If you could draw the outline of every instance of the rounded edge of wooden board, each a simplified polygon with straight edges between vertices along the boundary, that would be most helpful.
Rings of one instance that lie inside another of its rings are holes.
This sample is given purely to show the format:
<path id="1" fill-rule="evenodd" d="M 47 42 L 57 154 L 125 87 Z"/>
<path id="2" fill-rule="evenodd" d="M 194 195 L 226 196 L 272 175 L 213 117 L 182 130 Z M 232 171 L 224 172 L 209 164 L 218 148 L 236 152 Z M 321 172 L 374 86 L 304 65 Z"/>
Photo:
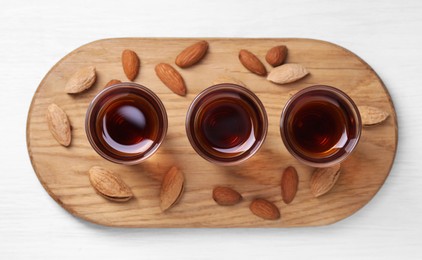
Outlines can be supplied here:
<path id="1" fill-rule="evenodd" d="M 354 56 L 372 72 L 376 77 L 380 84 L 383 88 L 388 98 L 388 102 L 392 109 L 392 115 L 389 115 L 393 118 L 394 124 L 395 135 L 394 142 L 394 150 L 393 157 L 390 164 L 386 175 L 382 182 L 378 187 L 378 188 L 375 192 L 365 203 L 358 207 L 346 217 L 329 222 L 323 225 L 314 225 L 316 226 L 333 225 L 331 224 L 337 223 L 346 219 L 350 217 L 367 205 L 368 205 L 370 201 L 374 198 L 379 191 L 384 185 L 385 182 L 389 175 L 394 164 L 397 153 L 398 141 L 398 125 L 397 116 L 394 104 L 391 96 L 387 88 L 382 80 L 373 68 L 364 60 L 359 56 L 353 52 L 342 46 L 326 41 L 314 39 L 307 39 L 327 44 L 329 44 L 337 47 Z"/>
<path id="2" fill-rule="evenodd" d="M 348 218 L 360 210 L 372 200 L 384 184 L 392 169 L 397 152 L 398 140 L 398 124 L 396 112 L 390 93 L 379 76 L 371 66 L 359 56 L 344 47 L 331 42 L 317 39 L 307 38 L 230 38 L 198 37 L 193 38 L 157 37 L 146 38 L 147 39 L 165 39 L 169 40 L 172 39 L 176 40 L 181 39 L 190 39 L 194 40 L 199 39 L 222 40 L 226 39 L 239 40 L 283 40 L 287 41 L 291 40 L 308 41 L 312 41 L 333 46 L 343 50 L 350 55 L 355 57 L 373 73 L 376 77 L 385 91 L 388 101 L 392 108 L 392 117 L 394 121 L 395 133 L 394 154 L 387 173 L 374 194 L 364 203 L 358 207 L 348 215 L 342 218 L 327 222 L 323 224 L 319 224 L 302 226 L 290 226 L 286 228 L 305 227 L 330 225 L 339 222 Z M 34 163 L 30 146 L 29 126 L 31 121 L 31 117 L 34 101 L 44 81 L 55 68 L 64 60 L 75 52 L 86 47 L 87 46 L 97 44 L 101 42 L 120 39 L 142 39 L 142 37 L 123 37 L 121 38 L 106 38 L 93 41 L 83 45 L 73 50 L 59 60 L 45 75 L 39 84 L 32 98 L 28 112 L 26 128 L 26 142 L 30 161 L 35 173 L 41 184 L 53 200 L 55 200 L 60 206 L 73 215 L 79 218 L 94 224 L 111 227 L 132 228 L 155 228 L 156 226 L 124 225 L 115 225 L 97 220 L 92 219 L 75 211 L 62 202 L 44 183 L 43 179 L 38 173 L 37 167 Z M 176 229 L 184 226 L 174 226 Z M 256 228 L 255 226 L 245 227 L 248 228 Z M 171 225 L 166 228 L 172 227 Z M 267 227 L 266 225 L 261 228 Z"/>
<path id="3" fill-rule="evenodd" d="M 44 82 L 51 72 L 64 60 L 74 52 L 84 47 L 95 43 L 103 40 L 97 40 L 83 45 L 73 50 L 56 62 L 45 75 L 40 82 L 31 100 L 30 106 L 28 111 L 26 127 L 26 142 L 28 153 L 30 160 L 31 164 L 38 179 L 43 187 L 54 201 L 55 201 L 64 209 L 73 215 L 79 218 L 91 222 L 89 223 L 100 224 L 92 220 L 87 218 L 80 215 L 61 201 L 50 189 L 47 185 L 45 185 L 43 180 L 41 176 L 39 175 L 38 170 L 33 160 L 32 153 L 30 146 L 30 133 L 29 129 L 31 120 L 31 116 L 36 96 Z"/>

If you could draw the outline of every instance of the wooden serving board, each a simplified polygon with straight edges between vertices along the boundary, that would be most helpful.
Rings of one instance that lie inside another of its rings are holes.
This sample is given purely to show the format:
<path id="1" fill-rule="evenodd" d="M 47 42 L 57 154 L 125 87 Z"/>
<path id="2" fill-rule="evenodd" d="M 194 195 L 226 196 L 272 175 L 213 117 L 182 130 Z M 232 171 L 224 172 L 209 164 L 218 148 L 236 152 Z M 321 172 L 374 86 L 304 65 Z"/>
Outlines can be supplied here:
<path id="1" fill-rule="evenodd" d="M 369 65 L 348 50 L 327 42 L 308 39 L 207 39 L 210 45 L 208 54 L 199 64 L 187 69 L 176 68 L 184 77 L 188 90 L 187 97 L 177 96 L 161 83 L 154 73 L 154 66 L 162 61 L 173 64 L 178 53 L 199 39 L 145 38 L 124 38 L 99 40 L 80 47 L 63 58 L 50 70 L 40 84 L 33 98 L 27 121 L 27 146 L 34 170 L 43 186 L 53 199 L 72 214 L 86 220 L 103 225 L 122 227 L 283 227 L 324 225 L 336 222 L 352 214 L 365 205 L 373 197 L 383 184 L 393 163 L 397 145 L 397 120 L 391 99 L 383 83 Z M 302 165 L 289 154 L 284 146 L 279 133 L 279 120 L 284 105 L 293 92 L 315 84 L 331 85 L 341 89 L 351 96 L 357 104 L 375 106 L 388 112 L 390 116 L 383 124 L 364 129 L 356 151 L 342 164 L 342 172 L 336 185 L 328 194 L 318 198 L 312 196 L 309 187 L 309 181 L 313 168 Z M 141 58 L 141 70 L 135 81 L 150 88 L 159 96 L 166 107 L 169 119 L 168 134 L 163 144 L 155 155 L 143 163 L 135 166 L 125 166 L 112 163 L 103 159 L 91 148 L 84 131 L 85 112 L 91 99 L 112 79 L 126 80 L 121 65 L 121 51 L 126 48 L 134 50 Z M 242 165 L 227 167 L 212 165 L 195 153 L 185 134 L 185 118 L 188 107 L 195 96 L 223 74 L 240 80 L 260 98 L 266 109 L 269 120 L 268 137 L 259 152 Z M 247 71 L 238 60 L 238 50 L 245 48 L 253 52 L 263 61 L 268 48 L 282 44 L 288 47 L 287 63 L 300 63 L 310 71 L 310 75 L 294 83 L 279 86 Z M 98 195 L 90 185 L 87 172 L 94 165 L 105 167 L 119 174 L 134 192 L 135 198 L 125 203 L 111 202 Z M 176 206 L 165 213 L 161 212 L 159 205 L 160 181 L 172 165 L 177 165 L 184 173 L 186 179 L 185 192 Z M 49 132 L 45 116 L 48 105 L 54 102 L 63 108 L 68 115 L 73 129 L 71 146 L 67 148 L 59 145 Z M 65 83 L 75 70 L 86 65 L 95 65 L 98 77 L 95 85 L 87 91 L 76 95 L 67 95 L 64 90 Z M 290 164 L 297 168 L 300 180 L 299 189 L 293 202 L 287 205 L 282 202 L 279 184 L 283 170 Z M 281 219 L 274 221 L 264 220 L 252 214 L 249 209 L 250 200 L 259 197 L 267 199 L 275 203 L 281 211 Z M 232 186 L 244 196 L 242 203 L 229 207 L 218 206 L 212 199 L 212 189 L 218 185 Z"/>

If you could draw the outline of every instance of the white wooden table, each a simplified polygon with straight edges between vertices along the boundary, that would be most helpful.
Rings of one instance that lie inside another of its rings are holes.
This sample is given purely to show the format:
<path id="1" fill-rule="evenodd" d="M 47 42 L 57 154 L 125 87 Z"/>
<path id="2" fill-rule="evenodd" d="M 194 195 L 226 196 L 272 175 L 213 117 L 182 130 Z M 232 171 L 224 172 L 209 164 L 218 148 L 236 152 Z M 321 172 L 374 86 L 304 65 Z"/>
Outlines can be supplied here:
<path id="1" fill-rule="evenodd" d="M 90 1 L 86 0 L 60 1 L 21 1 L 1 0 L 0 11 L 0 78 L 1 82 L 0 107 L 0 259 L 130 259 L 231 259 L 235 258 L 258 259 L 345 259 L 349 258 L 368 259 L 422 259 L 422 153 L 419 148 L 422 144 L 422 0 L 400 1 L 285 1 L 232 1 L 226 0 L 202 1 Z M 381 77 L 388 88 L 395 104 L 399 123 L 399 146 L 395 164 L 384 186 L 370 203 L 354 215 L 334 225 L 314 228 L 270 229 L 118 229 L 99 226 L 74 218 L 51 199 L 41 186 L 32 169 L 26 148 L 25 136 L 26 118 L 32 96 L 41 79 L 60 58 L 81 45 L 97 39 L 116 37 L 164 37 L 302 37 L 326 40 L 346 47 L 367 61 Z"/>

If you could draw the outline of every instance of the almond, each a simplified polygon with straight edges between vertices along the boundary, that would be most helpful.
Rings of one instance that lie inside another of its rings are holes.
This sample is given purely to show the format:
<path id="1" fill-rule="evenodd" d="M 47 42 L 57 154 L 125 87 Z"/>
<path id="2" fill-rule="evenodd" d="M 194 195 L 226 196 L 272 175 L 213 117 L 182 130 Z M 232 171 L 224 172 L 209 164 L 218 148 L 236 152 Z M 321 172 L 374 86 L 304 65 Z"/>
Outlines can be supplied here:
<path id="1" fill-rule="evenodd" d="M 176 65 L 180 67 L 181 68 L 186 68 L 192 66 L 200 61 L 205 55 L 207 51 L 209 46 L 207 41 L 200 41 L 184 49 L 177 57 L 175 61 Z"/>
<path id="2" fill-rule="evenodd" d="M 274 47 L 269 50 L 268 51 L 265 58 L 266 58 L 266 60 L 271 66 L 276 67 L 280 65 L 284 62 L 287 55 L 287 47 L 284 45 L 279 45 L 281 46 L 276 46 Z"/>
<path id="3" fill-rule="evenodd" d="M 68 80 L 65 86 L 65 89 L 66 93 L 72 94 L 79 93 L 89 88 L 95 83 L 96 79 L 96 74 L 95 67 L 93 66 L 87 66 L 89 67 L 84 67 L 75 72 Z"/>
<path id="4" fill-rule="evenodd" d="M 124 72 L 127 77 L 130 81 L 133 81 L 137 76 L 139 72 L 140 66 L 140 62 L 139 58 L 135 52 L 131 50 L 127 49 L 125 49 L 122 53 L 122 64 Z"/>
<path id="5" fill-rule="evenodd" d="M 283 201 L 287 204 L 291 203 L 293 200 L 296 194 L 298 189 L 298 185 L 299 181 L 297 172 L 295 168 L 291 166 L 289 166 L 284 170 L 281 181 L 281 192 Z"/>
<path id="6" fill-rule="evenodd" d="M 389 114 L 386 112 L 378 108 L 369 106 L 359 106 L 358 109 L 360 112 L 362 123 L 365 126 L 371 126 L 379 124 L 383 122 L 388 118 Z"/>
<path id="7" fill-rule="evenodd" d="M 293 82 L 298 80 L 306 76 L 309 72 L 302 65 L 298 64 L 285 64 L 272 69 L 267 78 L 270 81 L 279 84 L 285 84 Z"/>
<path id="8" fill-rule="evenodd" d="M 310 187 L 312 194 L 316 197 L 318 197 L 325 194 L 332 189 L 332 188 L 337 181 L 340 174 L 340 164 L 327 168 L 317 168 L 313 173 L 310 182 Z"/>
<path id="9" fill-rule="evenodd" d="M 95 166 L 89 169 L 89 179 L 91 184 L 98 194 L 109 200 L 120 202 L 126 201 L 130 200 L 133 196 L 131 189 L 127 186 L 119 176 L 108 170 L 97 166 Z"/>
<path id="10" fill-rule="evenodd" d="M 173 207 L 177 203 L 181 196 L 183 192 L 184 186 L 184 177 L 182 172 L 176 167 L 172 167 L 167 173 L 164 177 L 161 186 L 160 200 L 161 200 L 160 206 L 163 212 Z"/>
<path id="11" fill-rule="evenodd" d="M 213 81 L 213 84 L 217 85 L 218 84 L 227 83 L 231 83 L 235 84 L 245 87 L 247 86 L 241 81 L 235 78 L 231 77 L 227 75 L 221 75 Z"/>
<path id="12" fill-rule="evenodd" d="M 111 80 L 106 84 L 104 88 L 106 88 L 113 85 L 117 84 L 122 83 L 121 81 L 116 79 L 113 79 Z"/>
<path id="13" fill-rule="evenodd" d="M 155 70 L 156 74 L 163 83 L 171 90 L 175 93 L 181 96 L 185 96 L 186 94 L 186 87 L 183 79 L 179 72 L 170 65 L 165 63 L 161 63 L 157 65 L 156 64 Z"/>
<path id="14" fill-rule="evenodd" d="M 258 198 L 258 199 L 253 200 L 249 207 L 251 211 L 251 212 L 257 216 L 267 220 L 276 220 L 280 218 L 280 213 L 277 207 L 271 202 L 267 201 L 268 200 Z"/>
<path id="15" fill-rule="evenodd" d="M 253 73 L 254 73 L 260 76 L 265 76 L 268 74 L 264 65 L 254 54 L 247 50 L 243 49 L 239 51 L 239 59 L 243 66 Z"/>
<path id="16" fill-rule="evenodd" d="M 242 197 L 240 193 L 228 187 L 221 187 L 221 186 L 213 189 L 213 199 L 220 205 L 225 206 L 234 205 L 241 201 Z"/>
<path id="17" fill-rule="evenodd" d="M 66 147 L 70 145 L 71 141 L 71 129 L 70 124 L 68 118 L 66 114 L 60 107 L 53 103 L 48 106 L 47 111 L 47 120 L 49 129 L 53 136 L 57 141 L 60 144 Z"/>

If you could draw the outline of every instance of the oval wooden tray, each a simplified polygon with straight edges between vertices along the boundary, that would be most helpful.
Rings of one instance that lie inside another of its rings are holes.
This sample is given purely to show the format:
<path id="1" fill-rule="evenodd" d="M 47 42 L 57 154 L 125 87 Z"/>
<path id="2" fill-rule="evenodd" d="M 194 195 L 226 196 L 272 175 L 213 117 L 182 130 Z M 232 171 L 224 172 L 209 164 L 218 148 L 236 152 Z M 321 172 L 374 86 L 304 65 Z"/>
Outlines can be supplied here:
<path id="1" fill-rule="evenodd" d="M 178 53 L 199 39 L 143 38 L 124 38 L 99 40 L 80 47 L 66 56 L 51 69 L 40 84 L 34 96 L 28 116 L 27 127 L 27 146 L 33 167 L 41 183 L 54 200 L 71 213 L 86 220 L 103 225 L 123 227 L 283 227 L 323 225 L 333 223 L 351 215 L 366 204 L 382 186 L 392 166 L 397 146 L 397 120 L 391 99 L 384 85 L 374 71 L 361 59 L 346 49 L 327 42 L 307 39 L 207 39 L 210 45 L 208 54 L 199 64 L 187 69 L 179 69 L 187 84 L 188 92 L 186 97 L 177 96 L 161 83 L 155 75 L 154 66 L 161 61 L 173 64 Z M 383 124 L 364 129 L 361 140 L 355 152 L 342 165 L 342 172 L 337 183 L 331 192 L 319 198 L 314 198 L 309 191 L 309 181 L 313 168 L 299 164 L 285 149 L 279 133 L 279 120 L 282 109 L 291 94 L 301 89 L 316 84 L 324 84 L 338 87 L 350 95 L 358 105 L 376 106 L 388 112 L 390 116 Z M 84 126 L 85 112 L 90 101 L 111 78 L 126 80 L 121 65 L 121 51 L 127 48 L 135 50 L 141 59 L 141 70 L 135 81 L 152 89 L 161 99 L 166 107 L 169 119 L 168 133 L 164 143 L 155 155 L 146 162 L 135 166 L 124 166 L 111 163 L 103 159 L 91 148 L 85 135 Z M 184 126 L 187 108 L 195 96 L 223 74 L 240 80 L 261 99 L 266 108 L 269 120 L 268 136 L 261 150 L 243 165 L 230 167 L 218 167 L 206 161 L 196 154 L 187 139 Z M 283 43 L 289 50 L 287 62 L 303 64 L 310 72 L 309 76 L 294 83 L 282 86 L 276 85 L 247 71 L 238 60 L 238 51 L 244 47 L 255 53 L 263 62 L 267 49 Z M 89 168 L 95 165 L 106 167 L 119 174 L 134 192 L 135 198 L 126 203 L 110 202 L 95 193 L 90 184 L 87 173 Z M 159 207 L 160 180 L 173 164 L 183 169 L 186 180 L 185 191 L 178 205 L 163 214 Z M 62 107 L 68 114 L 73 129 L 71 146 L 67 148 L 58 145 L 49 132 L 45 117 L 47 106 L 53 102 Z M 64 92 L 64 84 L 77 68 L 95 64 L 98 77 L 96 84 L 86 92 L 76 95 L 69 95 Z M 299 190 L 293 202 L 287 205 L 282 202 L 279 184 L 283 170 L 290 165 L 296 166 L 300 179 Z M 281 211 L 281 219 L 276 221 L 263 220 L 252 214 L 248 207 L 252 198 L 261 197 L 274 202 Z M 232 207 L 220 207 L 212 199 L 212 189 L 217 185 L 228 185 L 239 191 L 245 197 L 241 203 Z"/>

